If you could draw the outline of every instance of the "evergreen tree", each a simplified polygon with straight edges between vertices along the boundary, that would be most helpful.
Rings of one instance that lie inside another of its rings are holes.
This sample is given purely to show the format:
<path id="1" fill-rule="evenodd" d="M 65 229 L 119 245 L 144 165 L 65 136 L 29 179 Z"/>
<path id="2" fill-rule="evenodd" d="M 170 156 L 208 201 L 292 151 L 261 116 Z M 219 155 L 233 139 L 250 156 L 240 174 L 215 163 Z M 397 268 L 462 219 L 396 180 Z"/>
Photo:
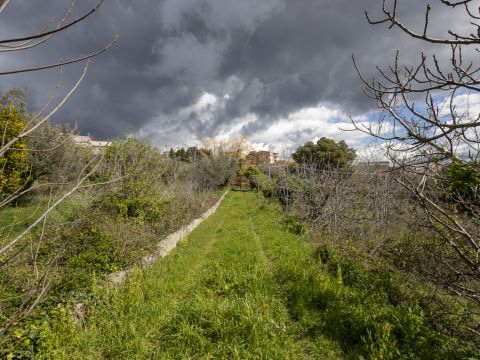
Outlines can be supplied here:
<path id="1" fill-rule="evenodd" d="M 336 142 L 332 139 L 323 137 L 316 142 L 308 142 L 302 146 L 301 146 L 292 154 L 292 158 L 298 163 L 304 165 L 314 165 L 322 169 L 341 168 L 347 167 L 356 157 L 355 150 L 349 148 L 347 144 L 343 141 Z"/>
<path id="2" fill-rule="evenodd" d="M 15 143 L 15 146 L 10 149 L 2 156 L 0 156 L 0 199 L 5 197 L 21 189 L 25 185 L 28 175 L 28 157 L 26 149 L 26 141 L 22 139 Z M 0 114 L 0 121 L 1 143 L 5 144 L 19 135 L 25 130 L 26 126 L 25 118 L 21 114 L 13 105 L 2 107 Z"/>
<path id="3" fill-rule="evenodd" d="M 179 160 L 184 161 L 188 161 L 188 156 L 185 149 L 182 146 L 182 148 L 177 150 L 176 152 L 176 156 Z"/>

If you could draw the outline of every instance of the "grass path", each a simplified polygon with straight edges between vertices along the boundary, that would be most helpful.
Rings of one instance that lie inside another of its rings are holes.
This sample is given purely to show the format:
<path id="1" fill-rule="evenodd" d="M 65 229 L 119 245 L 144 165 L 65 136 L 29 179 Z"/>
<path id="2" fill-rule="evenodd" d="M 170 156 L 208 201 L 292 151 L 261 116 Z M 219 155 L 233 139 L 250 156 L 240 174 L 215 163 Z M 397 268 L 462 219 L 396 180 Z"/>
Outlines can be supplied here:
<path id="1" fill-rule="evenodd" d="M 79 334 L 78 348 L 64 351 L 70 358 L 95 359 L 289 359 L 315 358 L 322 359 L 336 358 L 341 349 L 333 343 L 322 338 L 320 342 L 302 336 L 302 330 L 297 323 L 291 320 L 285 297 L 277 282 L 275 271 L 275 245 L 271 239 L 287 245 L 295 236 L 284 231 L 277 223 L 272 225 L 272 212 L 262 211 L 254 194 L 230 193 L 217 212 L 192 233 L 178 248 L 152 268 L 143 273 L 135 274 L 123 288 L 110 290 L 102 297 L 104 302 L 95 313 L 90 313 L 90 321 L 87 330 Z"/>
<path id="2" fill-rule="evenodd" d="M 375 290 L 344 286 L 342 276 L 331 276 L 315 255 L 315 248 L 299 236 L 288 231 L 281 212 L 254 193 L 229 193 L 215 214 L 201 225 L 169 255 L 147 271 L 134 274 L 123 287 L 116 289 L 100 289 L 95 298 L 98 303 L 89 309 L 87 329 L 73 331 L 73 335 L 55 337 L 56 359 L 331 359 L 460 359 L 473 357 L 453 356 L 447 350 L 445 338 L 429 335 L 417 314 L 389 300 L 390 284 L 381 279 L 386 285 Z"/>

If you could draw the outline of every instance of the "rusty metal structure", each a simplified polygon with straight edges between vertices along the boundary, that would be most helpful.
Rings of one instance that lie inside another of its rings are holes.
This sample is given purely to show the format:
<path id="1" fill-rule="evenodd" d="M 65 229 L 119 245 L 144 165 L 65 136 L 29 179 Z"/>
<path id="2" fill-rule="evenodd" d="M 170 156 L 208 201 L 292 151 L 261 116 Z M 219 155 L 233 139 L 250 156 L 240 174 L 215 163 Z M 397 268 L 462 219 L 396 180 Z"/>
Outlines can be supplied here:
<path id="1" fill-rule="evenodd" d="M 229 185 L 229 189 L 233 191 L 252 191 L 252 184 L 251 180 L 244 178 L 233 178 L 235 179 L 230 179 L 228 185 Z"/>

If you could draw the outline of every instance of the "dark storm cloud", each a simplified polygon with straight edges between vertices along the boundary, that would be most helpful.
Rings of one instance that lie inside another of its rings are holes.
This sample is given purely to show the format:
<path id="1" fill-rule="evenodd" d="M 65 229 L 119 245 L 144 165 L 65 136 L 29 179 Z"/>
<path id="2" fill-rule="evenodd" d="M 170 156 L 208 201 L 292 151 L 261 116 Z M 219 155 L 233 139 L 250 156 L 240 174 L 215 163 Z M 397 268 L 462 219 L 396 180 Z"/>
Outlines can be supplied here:
<path id="1" fill-rule="evenodd" d="M 158 142 L 169 145 L 183 142 L 187 133 L 192 139 L 215 135 L 249 114 L 256 114 L 256 120 L 244 125 L 243 131 L 250 133 L 266 128 L 279 118 L 301 109 L 321 103 L 340 109 L 347 114 L 360 114 L 372 108 L 372 104 L 363 96 L 358 78 L 353 68 L 351 54 L 357 54 L 359 62 L 369 75 L 375 64 L 390 63 L 395 48 L 400 48 L 408 56 L 418 53 L 418 48 L 398 32 L 388 31 L 382 26 L 372 27 L 364 20 L 363 9 L 379 14 L 380 0 L 145 0 L 106 0 L 99 12 L 78 26 L 54 38 L 45 46 L 19 54 L 4 56 L 0 64 L 3 68 L 52 62 L 61 58 L 74 57 L 102 47 L 118 32 L 120 41 L 107 53 L 93 60 L 86 80 L 79 90 L 56 117 L 56 121 L 77 121 L 81 130 L 103 138 L 115 136 L 126 129 L 151 134 Z M 26 0 L 16 0 L 5 10 L 0 28 L 1 37 L 37 31 L 51 15 L 60 16 L 69 1 L 47 0 L 37 6 Z M 3 89 L 13 85 L 26 87 L 33 106 L 38 108 L 47 97 L 56 75 L 52 71 L 41 74 L 32 74 L 5 78 L 1 85 Z M 413 24 L 421 24 L 423 1 L 404 0 L 400 14 Z M 82 70 L 77 65 L 66 69 L 65 86 L 72 83 Z M 196 105 L 206 92 L 217 98 L 200 109 Z M 81 1 L 74 11 L 78 15 L 94 2 Z"/>

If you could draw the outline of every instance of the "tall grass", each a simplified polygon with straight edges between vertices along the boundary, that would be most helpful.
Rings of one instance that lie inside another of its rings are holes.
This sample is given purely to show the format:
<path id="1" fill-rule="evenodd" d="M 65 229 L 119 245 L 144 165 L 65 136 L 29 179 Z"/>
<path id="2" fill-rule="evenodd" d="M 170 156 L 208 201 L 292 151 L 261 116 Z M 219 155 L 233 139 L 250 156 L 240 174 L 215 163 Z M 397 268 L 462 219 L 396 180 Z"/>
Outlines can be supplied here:
<path id="1" fill-rule="evenodd" d="M 50 347 L 44 354 L 54 350 L 57 358 L 76 359 L 349 359 L 479 359 L 476 347 L 433 330 L 415 296 L 403 296 L 401 283 L 385 273 L 366 274 L 354 262 L 348 266 L 335 260 L 335 254 L 324 251 L 320 253 L 315 246 L 306 242 L 302 231 L 293 231 L 279 209 L 253 194 L 230 193 L 216 213 L 204 223 L 170 255 L 145 272 L 136 274 L 121 288 L 98 289 L 89 307 L 86 327 L 64 335 L 53 330 L 48 335 Z"/>

